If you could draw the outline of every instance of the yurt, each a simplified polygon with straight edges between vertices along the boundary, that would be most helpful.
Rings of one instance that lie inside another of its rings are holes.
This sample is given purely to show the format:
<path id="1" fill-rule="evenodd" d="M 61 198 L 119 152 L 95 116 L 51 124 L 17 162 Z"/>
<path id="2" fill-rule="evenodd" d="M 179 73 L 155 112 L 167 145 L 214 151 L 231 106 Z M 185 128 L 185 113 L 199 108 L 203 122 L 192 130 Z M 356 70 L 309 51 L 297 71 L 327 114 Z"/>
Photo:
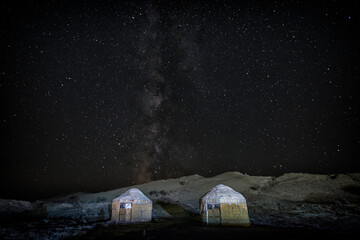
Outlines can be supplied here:
<path id="1" fill-rule="evenodd" d="M 112 211 L 111 220 L 118 223 L 125 223 L 144 222 L 151 221 L 152 215 L 152 201 L 148 198 L 138 189 L 132 188 L 127 191 L 116 198 L 112 202 Z"/>
<path id="2" fill-rule="evenodd" d="M 213 188 L 201 198 L 201 203 L 200 210 L 201 208 L 202 221 L 207 224 L 235 225 L 242 226 L 249 226 L 250 224 L 247 207 L 246 200 L 243 195 L 237 192 L 231 188 L 222 184 L 220 184 Z"/>

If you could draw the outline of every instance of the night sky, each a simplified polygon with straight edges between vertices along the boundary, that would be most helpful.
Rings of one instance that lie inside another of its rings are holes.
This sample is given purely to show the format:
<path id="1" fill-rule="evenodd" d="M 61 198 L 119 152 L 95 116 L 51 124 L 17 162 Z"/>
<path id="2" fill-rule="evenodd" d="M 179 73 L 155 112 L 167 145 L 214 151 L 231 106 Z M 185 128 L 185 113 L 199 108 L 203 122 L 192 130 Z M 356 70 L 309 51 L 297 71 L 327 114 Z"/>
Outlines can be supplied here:
<path id="1" fill-rule="evenodd" d="M 328 1 L 238 1 L 203 1 L 196 3 L 167 1 L 28 1 L 1 2 L 0 86 L 1 108 L 0 129 L 1 133 L 0 198 L 35 199 L 78 191 L 97 192 L 165 178 L 172 178 L 196 173 L 208 177 L 228 171 L 237 171 L 253 175 L 279 175 L 287 172 L 332 173 L 360 171 L 359 97 L 358 92 L 360 52 L 358 2 Z"/>

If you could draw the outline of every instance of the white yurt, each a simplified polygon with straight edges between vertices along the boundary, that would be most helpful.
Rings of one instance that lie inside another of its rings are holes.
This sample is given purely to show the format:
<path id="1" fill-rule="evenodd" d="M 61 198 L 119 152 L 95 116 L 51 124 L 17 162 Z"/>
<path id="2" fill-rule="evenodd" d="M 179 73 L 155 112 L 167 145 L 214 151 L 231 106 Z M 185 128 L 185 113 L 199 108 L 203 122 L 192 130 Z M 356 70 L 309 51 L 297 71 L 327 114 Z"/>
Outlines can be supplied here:
<path id="1" fill-rule="evenodd" d="M 122 223 L 144 222 L 151 221 L 152 217 L 152 201 L 148 198 L 138 189 L 132 188 L 127 191 L 116 198 L 112 202 L 112 211 L 111 220 L 115 222 Z"/>
<path id="2" fill-rule="evenodd" d="M 231 188 L 222 184 L 213 187 L 213 188 L 201 198 L 200 205 L 201 203 L 200 210 L 201 208 L 202 221 L 207 224 L 235 225 L 247 226 L 251 224 L 249 219 L 246 200 L 243 195 L 237 192 Z"/>

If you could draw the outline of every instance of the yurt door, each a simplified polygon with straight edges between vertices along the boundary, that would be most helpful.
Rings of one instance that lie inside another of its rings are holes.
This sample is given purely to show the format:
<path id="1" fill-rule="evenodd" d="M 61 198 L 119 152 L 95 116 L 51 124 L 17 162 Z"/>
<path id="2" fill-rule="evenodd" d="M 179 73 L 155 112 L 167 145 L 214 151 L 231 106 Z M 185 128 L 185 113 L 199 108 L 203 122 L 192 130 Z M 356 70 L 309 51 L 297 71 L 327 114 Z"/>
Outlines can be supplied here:
<path id="1" fill-rule="evenodd" d="M 125 218 L 125 222 L 129 222 L 131 221 L 132 213 L 132 203 L 125 203 L 125 213 L 126 211 Z"/>
<path id="2" fill-rule="evenodd" d="M 132 208 L 132 204 L 130 203 L 121 203 L 120 206 L 119 217 L 119 221 L 122 222 L 129 222 L 131 220 Z"/>
<path id="3" fill-rule="evenodd" d="M 207 207 L 208 214 L 207 218 L 207 222 L 211 224 L 217 224 L 221 223 L 221 219 L 220 206 L 219 204 L 208 204 Z"/>

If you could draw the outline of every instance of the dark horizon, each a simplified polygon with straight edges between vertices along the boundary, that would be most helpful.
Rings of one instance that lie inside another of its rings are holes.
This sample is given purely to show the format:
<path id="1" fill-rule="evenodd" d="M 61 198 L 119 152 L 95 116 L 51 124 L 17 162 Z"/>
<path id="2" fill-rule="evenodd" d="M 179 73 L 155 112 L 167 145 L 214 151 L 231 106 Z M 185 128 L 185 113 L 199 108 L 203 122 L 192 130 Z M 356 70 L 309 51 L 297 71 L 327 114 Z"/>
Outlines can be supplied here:
<path id="1" fill-rule="evenodd" d="M 2 140 L 1 148 L 0 197 L 32 200 L 77 191 L 98 192 L 154 180 L 198 174 L 208 178 L 231 170 L 251 175 L 276 176 L 291 172 L 330 174 L 360 171 L 359 154 L 359 96 L 356 85 L 359 80 L 360 44 L 359 37 L 360 23 L 358 14 L 359 2 L 317 1 L 284 2 L 270 1 L 219 1 L 208 3 L 190 3 L 158 1 L 147 2 L 115 1 L 55 1 L 37 2 L 8 1 L 1 5 L 1 26 L 0 87 L 2 108 L 0 125 Z"/>

